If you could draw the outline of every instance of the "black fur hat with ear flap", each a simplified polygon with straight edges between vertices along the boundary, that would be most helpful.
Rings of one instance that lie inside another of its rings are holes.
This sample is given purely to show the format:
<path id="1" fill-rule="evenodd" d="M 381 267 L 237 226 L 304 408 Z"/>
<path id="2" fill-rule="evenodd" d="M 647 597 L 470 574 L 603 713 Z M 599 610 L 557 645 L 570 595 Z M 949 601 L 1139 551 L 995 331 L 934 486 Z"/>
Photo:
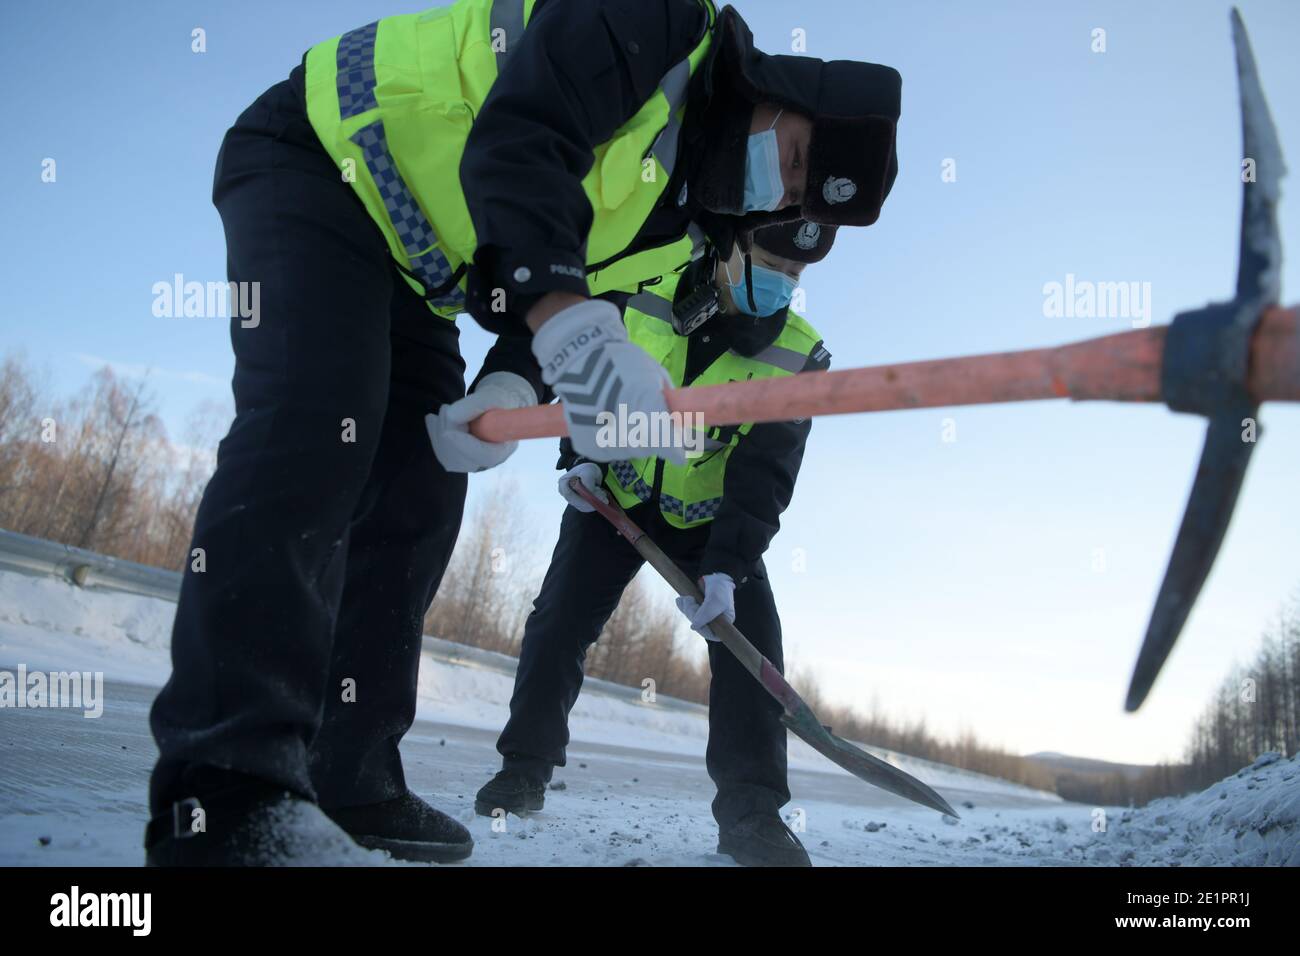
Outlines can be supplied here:
<path id="1" fill-rule="evenodd" d="M 695 150 L 709 161 L 698 166 L 690 188 L 706 211 L 733 216 L 741 213 L 746 145 L 754 107 L 762 102 L 798 112 L 812 119 L 813 127 L 807 157 L 807 189 L 800 209 L 747 214 L 744 229 L 786 219 L 791 211 L 819 224 L 866 226 L 875 222 L 898 174 L 896 130 L 901 108 L 901 77 L 895 69 L 879 64 L 845 60 L 825 61 L 813 57 L 765 53 L 754 47 L 752 32 L 736 10 L 728 5 L 719 13 L 707 72 L 697 94 L 706 113 L 693 134 Z"/>
<path id="2" fill-rule="evenodd" d="M 819 262 L 828 254 L 834 242 L 838 226 L 824 225 L 801 220 L 766 227 L 753 231 L 751 244 L 771 254 L 793 261 L 809 264 Z"/>

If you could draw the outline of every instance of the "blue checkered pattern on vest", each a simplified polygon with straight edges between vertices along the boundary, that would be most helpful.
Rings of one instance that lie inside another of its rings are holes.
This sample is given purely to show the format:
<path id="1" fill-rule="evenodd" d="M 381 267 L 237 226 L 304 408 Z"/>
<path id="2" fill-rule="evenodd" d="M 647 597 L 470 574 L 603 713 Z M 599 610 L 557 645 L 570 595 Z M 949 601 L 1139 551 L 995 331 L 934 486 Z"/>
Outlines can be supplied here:
<path id="1" fill-rule="evenodd" d="M 388 148 L 382 121 L 378 120 L 357 130 L 350 139 L 362 150 L 364 161 L 379 192 L 390 220 L 410 263 L 410 271 L 425 287 L 426 293 L 446 285 L 454 274 L 447 257 L 436 247 L 437 235 L 399 171 Z M 337 88 L 341 119 L 346 119 L 376 108 L 374 52 L 378 21 L 341 35 L 337 51 Z M 463 308 L 465 294 L 456 286 L 448 294 L 428 300 L 436 308 Z"/>
<path id="2" fill-rule="evenodd" d="M 723 499 L 718 497 L 692 503 L 688 505 L 680 499 L 661 491 L 659 500 L 662 513 L 679 516 L 687 523 L 704 520 L 711 520 L 716 516 Z M 650 501 L 653 491 L 637 473 L 631 463 L 626 461 L 617 461 L 610 464 L 610 469 L 621 486 L 643 502 Z"/>
<path id="3" fill-rule="evenodd" d="M 711 519 L 715 517 L 722 501 L 720 496 L 686 505 L 684 519 L 688 523 L 700 520 Z"/>
<path id="4" fill-rule="evenodd" d="M 345 119 L 365 112 L 376 107 L 375 92 L 374 49 L 378 20 L 341 36 L 337 48 L 337 89 L 341 117 Z"/>
<path id="5" fill-rule="evenodd" d="M 402 177 L 388 149 L 382 121 L 378 120 L 356 131 L 350 139 L 362 150 L 365 163 L 385 205 L 389 218 L 410 261 L 410 268 L 428 291 L 441 287 L 451 280 L 453 271 L 446 257 L 436 246 L 437 236 Z M 435 307 L 443 308 L 464 306 L 464 292 L 458 287 L 454 287 L 447 295 L 430 300 Z"/>

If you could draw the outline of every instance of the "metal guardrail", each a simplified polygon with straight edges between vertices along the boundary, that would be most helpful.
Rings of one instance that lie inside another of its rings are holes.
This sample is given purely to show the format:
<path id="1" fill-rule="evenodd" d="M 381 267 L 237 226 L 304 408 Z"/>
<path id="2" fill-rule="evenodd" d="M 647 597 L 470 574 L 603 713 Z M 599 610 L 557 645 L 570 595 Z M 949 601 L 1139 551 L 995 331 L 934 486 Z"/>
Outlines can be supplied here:
<path id="1" fill-rule="evenodd" d="M 0 529 L 0 570 L 16 571 L 39 576 L 55 576 L 82 588 L 128 593 L 175 601 L 179 595 L 181 574 L 107 556 L 46 540 Z"/>
<path id="2" fill-rule="evenodd" d="M 0 571 L 12 571 L 40 577 L 53 577 L 87 590 L 133 594 L 175 602 L 178 598 L 182 576 L 180 572 L 170 571 L 116 558 L 38 538 L 0 529 Z M 423 638 L 424 651 L 437 661 L 448 665 L 481 668 L 513 679 L 518 663 L 514 657 L 427 635 Z M 707 706 L 657 693 L 654 703 L 644 701 L 638 688 L 590 677 L 584 681 L 584 691 L 597 693 L 643 707 L 707 718 Z M 856 741 L 880 758 L 900 766 L 905 762 L 909 768 L 959 775 L 1007 786 L 1024 786 L 992 776 L 896 752 Z"/>

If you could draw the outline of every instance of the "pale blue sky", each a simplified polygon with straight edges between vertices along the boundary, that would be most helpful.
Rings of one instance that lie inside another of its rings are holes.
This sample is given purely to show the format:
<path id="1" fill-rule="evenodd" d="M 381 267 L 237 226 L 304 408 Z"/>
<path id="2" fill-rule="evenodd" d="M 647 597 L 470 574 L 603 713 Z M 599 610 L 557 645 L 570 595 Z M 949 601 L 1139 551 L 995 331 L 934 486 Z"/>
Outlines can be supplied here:
<path id="1" fill-rule="evenodd" d="M 1050 749 L 1137 762 L 1179 755 L 1192 717 L 1234 660 L 1249 660 L 1264 626 L 1300 580 L 1300 410 L 1265 408 L 1266 428 L 1222 554 L 1189 626 L 1146 707 L 1135 717 L 1122 713 L 1123 693 L 1199 455 L 1202 423 L 1158 408 L 1040 404 L 822 419 L 815 427 L 795 501 L 768 557 L 792 659 L 815 668 L 835 698 L 867 705 L 874 694 L 886 707 L 945 732 L 965 727 L 1017 751 Z M 740 1 L 761 47 L 787 52 L 792 28 L 806 30 L 810 55 L 887 62 L 904 75 L 899 178 L 877 226 L 842 231 L 832 257 L 806 272 L 809 317 L 825 336 L 838 368 L 1053 344 L 1126 329 L 1124 320 L 1044 318 L 1042 286 L 1066 278 L 1151 282 L 1155 323 L 1232 291 L 1237 246 L 1239 129 L 1227 3 L 818 2 Z M 285 76 L 309 44 L 386 14 L 421 8 L 398 0 L 190 3 L 53 1 L 0 11 L 0 53 L 23 89 L 8 101 L 6 148 L 0 152 L 2 353 L 18 348 L 49 369 L 57 390 L 78 388 L 96 360 L 151 368 L 174 435 L 198 401 L 227 398 L 232 364 L 224 321 L 153 318 L 151 286 L 177 273 L 204 281 L 224 278 L 224 241 L 209 197 L 213 162 L 222 133 L 260 90 Z M 1242 5 L 1286 155 L 1300 168 L 1300 7 L 1289 0 L 1246 0 Z M 541 545 L 549 549 L 560 515 L 550 441 L 526 445 L 498 474 L 515 482 Z M 1300 198 L 1291 179 L 1281 214 L 1284 247 L 1300 250 Z M 461 320 L 471 368 L 489 344 L 471 320 Z M 1292 301 L 1300 285 L 1294 256 L 1282 279 Z M 208 53 L 190 52 L 190 30 L 207 29 Z M 40 182 L 43 158 L 58 160 L 58 183 Z M 1107 53 L 1090 52 L 1094 27 L 1107 30 Z M 957 442 L 940 441 L 945 417 L 956 420 Z M 957 182 L 940 180 L 946 158 L 956 160 Z M 1095 548 L 1105 552 L 1106 571 L 1091 570 Z M 806 572 L 794 570 L 796 548 L 806 554 Z M 495 479 L 473 479 L 478 494 Z"/>

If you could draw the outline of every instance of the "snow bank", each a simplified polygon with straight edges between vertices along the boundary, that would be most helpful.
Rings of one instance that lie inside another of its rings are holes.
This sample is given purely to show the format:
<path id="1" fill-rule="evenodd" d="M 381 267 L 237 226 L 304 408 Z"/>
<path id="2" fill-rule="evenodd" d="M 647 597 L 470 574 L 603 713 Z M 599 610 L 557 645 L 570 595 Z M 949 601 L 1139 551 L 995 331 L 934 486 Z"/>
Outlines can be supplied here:
<path id="1" fill-rule="evenodd" d="M 176 605 L 160 599 L 111 592 L 87 590 L 56 579 L 0 571 L 0 667 L 25 663 L 31 669 L 70 669 L 103 672 L 107 678 L 161 687 L 170 673 L 170 633 Z"/>
<path id="2" fill-rule="evenodd" d="M 1300 755 L 1284 758 L 1278 752 L 1261 755 L 1254 763 L 1197 794 L 1180 798 L 1162 798 L 1141 809 L 1123 812 L 1115 829 L 1131 849 L 1120 854 L 1119 862 L 1135 865 L 1174 864 L 1185 866 L 1252 866 L 1267 865 L 1300 866 Z"/>

